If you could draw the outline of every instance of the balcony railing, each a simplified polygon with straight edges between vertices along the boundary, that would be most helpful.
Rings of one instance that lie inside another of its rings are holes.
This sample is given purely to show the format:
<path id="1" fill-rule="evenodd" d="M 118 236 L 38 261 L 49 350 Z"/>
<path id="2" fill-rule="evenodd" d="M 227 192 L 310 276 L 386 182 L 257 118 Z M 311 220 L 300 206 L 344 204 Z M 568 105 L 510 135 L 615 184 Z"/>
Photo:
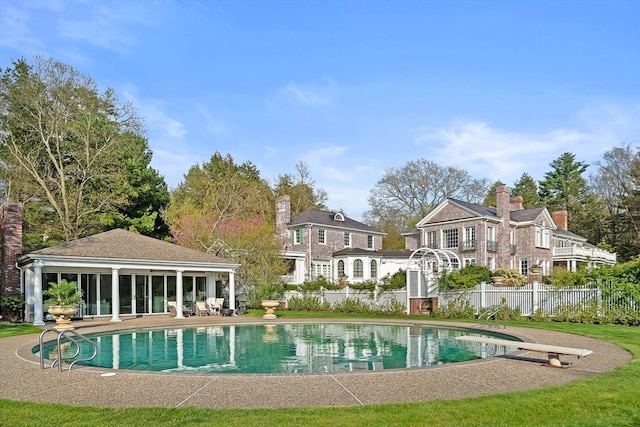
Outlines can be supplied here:
<path id="1" fill-rule="evenodd" d="M 517 250 L 517 245 L 513 244 L 511 244 L 510 247 L 510 253 L 511 255 L 515 255 Z"/>
<path id="2" fill-rule="evenodd" d="M 498 248 L 498 242 L 496 241 L 487 241 L 487 249 L 488 251 L 497 252 Z"/>
<path id="3" fill-rule="evenodd" d="M 598 261 L 612 264 L 616 262 L 616 254 L 596 248 L 572 247 L 557 247 L 553 249 L 553 257 L 562 259 L 571 258 L 577 258 L 585 260 L 589 259 L 593 261 Z"/>
<path id="4" fill-rule="evenodd" d="M 476 240 L 469 240 L 467 241 L 463 241 L 462 244 L 462 251 L 475 251 L 476 249 Z"/>

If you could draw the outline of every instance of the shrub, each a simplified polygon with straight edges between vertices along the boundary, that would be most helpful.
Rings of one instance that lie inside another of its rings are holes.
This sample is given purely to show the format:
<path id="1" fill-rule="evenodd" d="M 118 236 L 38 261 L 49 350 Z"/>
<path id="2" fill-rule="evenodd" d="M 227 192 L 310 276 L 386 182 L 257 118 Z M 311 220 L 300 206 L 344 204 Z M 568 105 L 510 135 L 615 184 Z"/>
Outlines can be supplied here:
<path id="1" fill-rule="evenodd" d="M 22 316 L 21 316 L 24 304 L 22 298 L 22 294 L 19 292 L 14 292 L 5 296 L 0 294 L 0 315 L 8 317 L 10 321 L 15 321 L 19 320 Z"/>
<path id="2" fill-rule="evenodd" d="M 360 313 L 367 314 L 372 312 L 372 309 L 369 305 L 358 298 L 345 298 L 341 301 L 336 303 L 331 307 L 334 311 L 346 313 Z"/>
<path id="3" fill-rule="evenodd" d="M 499 268 L 494 271 L 491 275 L 491 277 L 502 277 L 502 283 L 509 286 L 517 286 L 515 287 L 523 286 L 527 284 L 527 280 L 525 276 L 516 270 L 509 268 Z"/>
<path id="4" fill-rule="evenodd" d="M 491 277 L 491 273 L 489 269 L 483 266 L 472 264 L 470 264 L 457 271 L 446 272 L 439 278 L 440 289 L 457 289 L 462 290 L 471 289 L 483 282 L 489 282 Z"/>
<path id="5" fill-rule="evenodd" d="M 382 278 L 382 283 L 379 287 L 380 293 L 388 291 L 398 290 L 406 288 L 406 271 L 401 269 L 395 273 L 391 276 L 387 275 Z"/>
<path id="6" fill-rule="evenodd" d="M 301 297 L 294 297 L 290 298 L 287 302 L 288 307 L 290 310 L 301 311 L 326 311 L 330 309 L 330 304 L 327 302 L 321 302 L 320 297 L 308 296 Z"/>
<path id="7" fill-rule="evenodd" d="M 444 318 L 472 319 L 476 317 L 475 311 L 471 304 L 470 300 L 465 296 L 459 296 L 438 307 L 434 312 L 434 316 Z"/>

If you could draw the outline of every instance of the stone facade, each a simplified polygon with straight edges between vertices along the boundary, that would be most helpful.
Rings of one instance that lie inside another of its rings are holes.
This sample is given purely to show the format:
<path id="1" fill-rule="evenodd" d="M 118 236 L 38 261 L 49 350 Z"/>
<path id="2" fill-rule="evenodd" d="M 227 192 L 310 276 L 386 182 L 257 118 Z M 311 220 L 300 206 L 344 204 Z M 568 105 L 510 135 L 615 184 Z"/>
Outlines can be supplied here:
<path id="1" fill-rule="evenodd" d="M 22 204 L 16 203 L 5 203 L 0 206 L 0 228 L 1 232 L 0 255 L 0 259 L 2 270 L 0 288 L 3 295 L 6 295 L 16 291 L 20 291 L 20 270 L 16 267 L 17 260 L 23 251 L 22 234 L 22 214 L 23 208 Z"/>

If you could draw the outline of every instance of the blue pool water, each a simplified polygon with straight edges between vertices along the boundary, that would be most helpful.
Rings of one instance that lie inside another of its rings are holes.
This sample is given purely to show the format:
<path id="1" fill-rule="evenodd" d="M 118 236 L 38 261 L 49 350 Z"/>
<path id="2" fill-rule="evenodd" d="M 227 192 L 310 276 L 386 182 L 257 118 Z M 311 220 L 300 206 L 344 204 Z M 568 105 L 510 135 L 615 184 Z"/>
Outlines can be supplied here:
<path id="1" fill-rule="evenodd" d="M 225 325 L 122 331 L 106 334 L 87 335 L 98 347 L 98 357 L 84 365 L 106 368 L 166 372 L 195 373 L 317 373 L 395 369 L 430 366 L 471 360 L 505 354 L 509 349 L 499 346 L 483 345 L 456 341 L 454 337 L 462 335 L 495 336 L 510 339 L 514 338 L 502 334 L 480 333 L 471 330 L 412 325 L 333 323 L 290 323 L 273 325 L 255 324 Z M 49 355 L 56 346 L 50 342 L 45 348 L 45 355 Z M 91 353 L 89 345 L 81 353 Z"/>

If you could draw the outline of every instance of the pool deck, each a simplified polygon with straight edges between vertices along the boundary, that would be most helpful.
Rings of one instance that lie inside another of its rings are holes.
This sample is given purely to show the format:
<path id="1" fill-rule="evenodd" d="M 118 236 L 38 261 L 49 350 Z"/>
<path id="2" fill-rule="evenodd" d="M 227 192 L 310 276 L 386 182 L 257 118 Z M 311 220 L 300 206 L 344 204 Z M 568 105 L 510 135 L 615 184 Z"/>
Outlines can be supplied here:
<path id="1" fill-rule="evenodd" d="M 154 407 L 269 408 L 286 407 L 371 405 L 376 404 L 462 398 L 560 385 L 614 370 L 632 359 L 631 354 L 616 345 L 577 335 L 528 328 L 489 329 L 514 335 L 526 341 L 592 350 L 593 354 L 584 358 L 563 355 L 562 362 L 571 362 L 572 368 L 562 369 L 543 366 L 547 359 L 546 354 L 527 351 L 516 351 L 505 356 L 454 364 L 399 370 L 311 374 L 170 374 L 78 367 L 61 373 L 56 369 L 40 369 L 39 361 L 30 351 L 38 342 L 38 335 L 25 335 L 0 339 L 0 398 L 11 400 L 115 407 Z M 225 324 L 291 322 L 296 320 L 289 319 L 270 321 L 243 316 L 231 317 L 192 317 L 180 320 L 165 316 L 130 317 L 122 316 L 122 322 L 110 322 L 110 318 L 73 321 L 74 325 L 80 334 L 124 329 Z M 469 328 L 487 331 L 489 327 L 476 324 L 392 319 L 390 323 L 419 324 Z M 298 322 L 362 322 L 381 323 L 385 320 L 367 320 L 302 319 Z"/>

